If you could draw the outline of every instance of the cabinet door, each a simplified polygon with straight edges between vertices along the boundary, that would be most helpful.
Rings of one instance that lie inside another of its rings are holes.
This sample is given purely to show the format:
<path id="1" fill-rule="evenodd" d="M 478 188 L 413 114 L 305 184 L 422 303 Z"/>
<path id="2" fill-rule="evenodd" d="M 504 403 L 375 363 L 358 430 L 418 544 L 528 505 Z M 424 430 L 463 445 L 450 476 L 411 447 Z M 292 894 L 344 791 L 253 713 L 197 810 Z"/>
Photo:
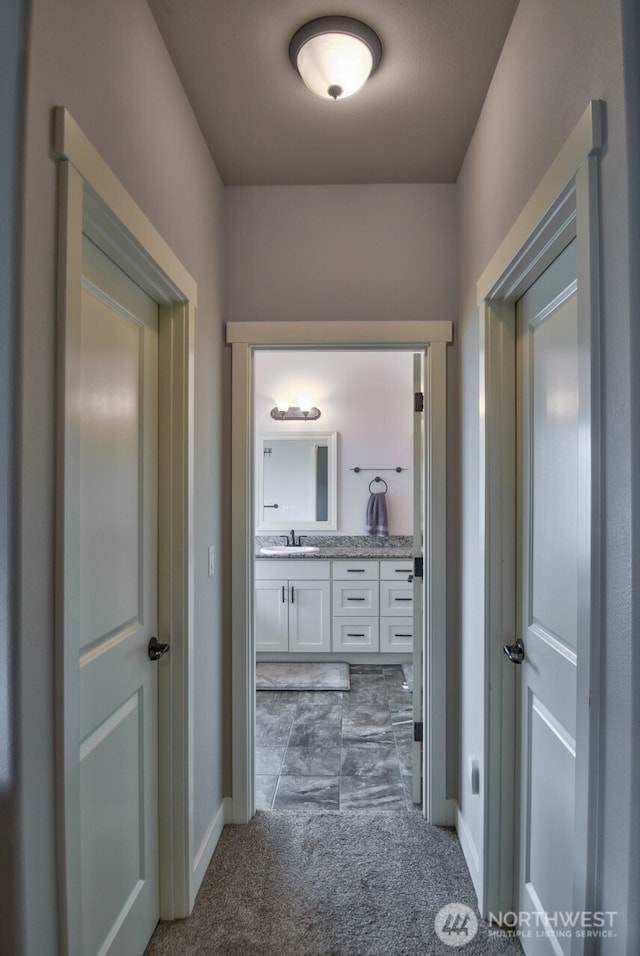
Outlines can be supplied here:
<path id="1" fill-rule="evenodd" d="M 328 581 L 291 580 L 288 587 L 289 601 L 289 651 L 294 652 L 326 652 L 331 650 L 330 604 L 330 585 Z"/>
<path id="2" fill-rule="evenodd" d="M 284 580 L 257 580 L 255 584 L 254 607 L 255 638 L 257 651 L 265 651 L 288 652 L 288 582 Z"/>

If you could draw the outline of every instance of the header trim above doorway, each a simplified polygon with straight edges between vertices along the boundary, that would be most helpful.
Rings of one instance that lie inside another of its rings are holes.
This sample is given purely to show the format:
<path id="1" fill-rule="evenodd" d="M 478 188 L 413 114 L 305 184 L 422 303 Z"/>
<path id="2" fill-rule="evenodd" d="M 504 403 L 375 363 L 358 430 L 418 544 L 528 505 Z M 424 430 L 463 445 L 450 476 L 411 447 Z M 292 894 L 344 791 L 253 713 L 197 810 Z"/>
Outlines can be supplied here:
<path id="1" fill-rule="evenodd" d="M 293 322 L 230 322 L 226 324 L 226 344 L 249 344 L 255 347 L 276 345 L 315 346 L 328 345 L 334 347 L 345 345 L 363 346 L 362 343 L 399 346 L 404 344 L 420 346 L 426 343 L 444 342 L 449 344 L 453 339 L 452 321 L 409 321 L 369 322 L 365 321 Z"/>

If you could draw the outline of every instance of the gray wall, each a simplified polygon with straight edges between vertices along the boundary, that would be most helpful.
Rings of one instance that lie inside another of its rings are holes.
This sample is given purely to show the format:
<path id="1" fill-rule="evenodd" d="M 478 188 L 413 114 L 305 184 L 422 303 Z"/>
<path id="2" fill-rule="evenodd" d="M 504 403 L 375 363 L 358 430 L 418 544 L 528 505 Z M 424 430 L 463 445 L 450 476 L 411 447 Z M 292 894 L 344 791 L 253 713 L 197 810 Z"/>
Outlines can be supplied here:
<path id="1" fill-rule="evenodd" d="M 226 305 L 228 320 L 242 321 L 314 320 L 318 321 L 363 320 L 376 321 L 454 319 L 456 304 L 455 186 L 440 185 L 348 185 L 342 186 L 228 187 L 228 284 Z"/>
<path id="2" fill-rule="evenodd" d="M 27 2 L 0 5 L 0 115 L 3 119 L 3 133 L 0 143 L 0 887 L 0 953 L 19 953 L 22 949 L 23 927 L 16 915 L 21 911 L 23 870 L 20 849 L 21 789 L 17 742 L 18 725 L 17 694 L 19 639 L 17 589 L 18 585 L 18 534 L 19 364 L 16 360 L 20 339 L 20 281 L 22 218 L 21 212 L 23 149 L 23 122 L 26 73 Z"/>
<path id="3" fill-rule="evenodd" d="M 607 105 L 607 144 L 601 162 L 602 320 L 603 551 L 602 743 L 600 781 L 602 839 L 596 904 L 602 909 L 618 911 L 617 939 L 606 943 L 607 954 L 637 952 L 637 887 L 638 807 L 637 734 L 633 737 L 632 669 L 637 655 L 633 648 L 633 557 L 637 542 L 637 519 L 632 523 L 638 478 L 633 439 L 638 437 L 637 385 L 632 387 L 632 369 L 638 367 L 637 332 L 632 335 L 632 265 L 629 255 L 630 234 L 637 240 L 637 220 L 631 220 L 628 118 L 638 105 L 636 85 L 633 101 L 625 102 L 621 5 L 614 0 L 521 0 L 459 179 L 461 405 L 462 531 L 462 670 L 461 767 L 470 753 L 477 753 L 484 731 L 482 694 L 474 675 L 480 652 L 476 612 L 482 580 L 474 558 L 478 536 L 478 316 L 475 306 L 475 282 L 592 98 L 603 99 Z M 461 807 L 467 826 L 480 853 L 483 839 L 481 797 L 472 797 L 461 773 Z M 625 35 L 625 49 L 637 84 L 638 32 Z M 637 16 L 630 2 L 624 9 L 637 28 Z M 632 158 L 638 179 L 637 152 Z"/>
<path id="4" fill-rule="evenodd" d="M 19 686 L 23 815 L 21 828 L 23 871 L 25 954 L 54 954 L 56 936 L 55 896 L 53 607 L 56 243 L 56 163 L 50 156 L 52 106 L 65 105 L 109 165 L 196 280 L 199 294 L 195 337 L 195 556 L 195 696 L 196 712 L 195 843 L 198 847 L 223 797 L 223 666 L 222 585 L 220 577 L 206 577 L 207 545 L 214 544 L 220 559 L 223 553 L 221 492 L 222 478 L 222 308 L 223 188 L 145 0 L 33 0 L 27 114 L 24 288 L 22 373 L 23 387 L 21 618 L 21 682 Z"/>

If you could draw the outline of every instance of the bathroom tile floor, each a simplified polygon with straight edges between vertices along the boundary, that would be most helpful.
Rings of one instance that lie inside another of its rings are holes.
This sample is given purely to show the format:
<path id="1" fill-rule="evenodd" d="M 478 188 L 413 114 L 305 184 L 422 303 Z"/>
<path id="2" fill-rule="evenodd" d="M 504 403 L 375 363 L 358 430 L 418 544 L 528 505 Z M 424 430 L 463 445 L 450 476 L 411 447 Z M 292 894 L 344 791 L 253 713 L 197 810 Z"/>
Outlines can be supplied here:
<path id="1" fill-rule="evenodd" d="M 412 728 L 412 695 L 404 686 L 401 665 L 350 665 L 351 691 L 294 692 L 258 691 L 256 695 L 256 804 L 258 809 L 365 810 L 416 811 L 411 798 Z"/>

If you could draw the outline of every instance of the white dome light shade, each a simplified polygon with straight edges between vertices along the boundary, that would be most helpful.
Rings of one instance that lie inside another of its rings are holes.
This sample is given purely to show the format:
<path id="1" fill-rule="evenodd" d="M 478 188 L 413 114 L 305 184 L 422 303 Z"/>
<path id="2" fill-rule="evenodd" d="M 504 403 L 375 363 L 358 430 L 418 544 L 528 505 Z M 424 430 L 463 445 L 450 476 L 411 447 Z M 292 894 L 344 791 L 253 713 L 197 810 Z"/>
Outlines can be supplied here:
<path id="1" fill-rule="evenodd" d="M 298 53 L 297 66 L 302 79 L 311 92 L 326 99 L 345 98 L 358 91 L 365 83 L 371 72 L 373 61 L 369 48 L 361 41 L 354 37 L 344 34 L 325 34 L 309 40 Z"/>
<path id="2" fill-rule="evenodd" d="M 291 61 L 309 90 L 322 98 L 335 100 L 346 98 L 359 90 L 380 62 L 382 51 L 380 41 L 374 31 L 365 24 L 348 17 L 332 16 L 317 19 L 300 28 L 291 40 L 289 51 Z"/>

